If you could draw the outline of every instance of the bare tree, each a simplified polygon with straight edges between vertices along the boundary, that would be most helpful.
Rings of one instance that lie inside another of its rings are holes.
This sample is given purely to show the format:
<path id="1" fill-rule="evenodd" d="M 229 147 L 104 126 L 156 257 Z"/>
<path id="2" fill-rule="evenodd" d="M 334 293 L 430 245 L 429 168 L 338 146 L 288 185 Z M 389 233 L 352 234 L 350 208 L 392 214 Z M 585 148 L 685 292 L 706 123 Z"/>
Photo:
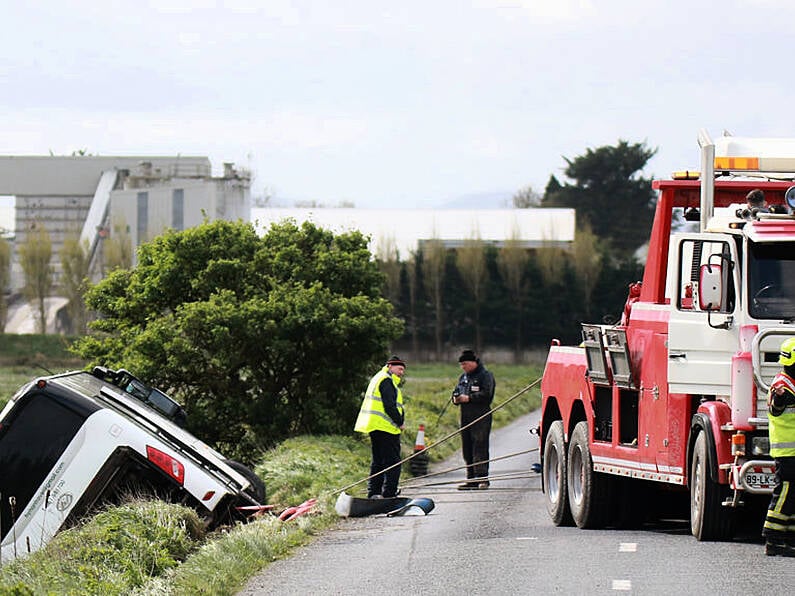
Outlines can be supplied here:
<path id="1" fill-rule="evenodd" d="M 24 244 L 20 246 L 20 259 L 25 279 L 25 293 L 37 314 L 37 322 L 38 332 L 42 334 L 46 333 L 46 307 L 45 300 L 50 294 L 53 283 L 53 269 L 51 264 L 52 252 L 52 244 L 49 234 L 43 225 L 34 223 Z"/>
<path id="2" fill-rule="evenodd" d="M 543 197 L 533 189 L 532 186 L 528 185 L 515 193 L 512 198 L 512 203 L 514 208 L 520 208 L 524 209 L 529 208 L 534 208 L 540 206 Z"/>
<path id="3" fill-rule="evenodd" d="M 440 360 L 442 353 L 443 315 L 442 299 L 443 295 L 443 283 L 445 270 L 446 250 L 442 241 L 436 237 L 425 243 L 423 251 L 423 279 L 427 292 L 433 303 L 435 318 L 435 346 L 436 358 Z"/>
<path id="4" fill-rule="evenodd" d="M 128 226 L 124 223 L 120 221 L 115 221 L 113 227 L 111 234 L 104 242 L 104 264 L 103 273 L 119 268 L 124 269 L 128 269 L 132 267 L 132 259 L 133 255 L 132 246 L 132 242 Z"/>
<path id="5" fill-rule="evenodd" d="M 8 304 L 6 298 L 6 291 L 9 287 L 10 283 L 11 257 L 11 246 L 4 238 L 0 238 L 0 333 L 4 332 L 8 313 Z"/>
<path id="6" fill-rule="evenodd" d="M 84 297 L 89 285 L 89 269 L 88 246 L 87 241 L 81 245 L 79 235 L 75 234 L 65 238 L 61 253 L 62 277 L 61 282 L 63 294 L 69 301 L 67 305 L 67 311 L 69 315 L 73 333 L 79 335 L 85 334 L 87 323 L 87 312 Z"/>
<path id="7" fill-rule="evenodd" d="M 575 271 L 583 289 L 586 316 L 590 315 L 592 293 L 601 272 L 603 263 L 600 239 L 592 231 L 590 226 L 586 223 L 578 228 L 572 248 L 571 255 Z"/>
<path id="8" fill-rule="evenodd" d="M 385 276 L 385 291 L 386 297 L 394 306 L 398 306 L 400 302 L 400 283 L 401 265 L 398 250 L 394 237 L 381 237 L 376 252 L 376 261 L 380 270 Z"/>
<path id="9" fill-rule="evenodd" d="M 485 291 L 487 276 L 486 260 L 484 249 L 485 245 L 476 232 L 473 237 L 465 239 L 461 248 L 457 250 L 456 264 L 463 281 L 473 298 L 474 312 L 475 350 L 479 352 L 483 349 L 480 322 L 480 313 Z"/>
<path id="10" fill-rule="evenodd" d="M 519 230 L 515 227 L 510 236 L 504 243 L 497 256 L 497 265 L 504 282 L 517 313 L 517 323 L 515 327 L 515 338 L 514 359 L 518 362 L 520 357 L 522 338 L 523 309 L 528 289 L 525 276 L 525 272 L 529 258 L 529 251 L 523 247 L 519 235 Z"/>
<path id="11" fill-rule="evenodd" d="M 559 283 L 562 279 L 565 268 L 566 257 L 566 251 L 558 247 L 549 241 L 543 240 L 542 245 L 535 253 L 535 259 L 539 267 L 545 285 L 550 286 Z"/>
<path id="12" fill-rule="evenodd" d="M 412 351 L 414 358 L 418 358 L 419 349 L 418 324 L 416 311 L 419 277 L 418 254 L 411 251 L 409 260 L 406 262 L 407 278 L 409 294 L 409 302 L 410 324 L 412 340 Z"/>

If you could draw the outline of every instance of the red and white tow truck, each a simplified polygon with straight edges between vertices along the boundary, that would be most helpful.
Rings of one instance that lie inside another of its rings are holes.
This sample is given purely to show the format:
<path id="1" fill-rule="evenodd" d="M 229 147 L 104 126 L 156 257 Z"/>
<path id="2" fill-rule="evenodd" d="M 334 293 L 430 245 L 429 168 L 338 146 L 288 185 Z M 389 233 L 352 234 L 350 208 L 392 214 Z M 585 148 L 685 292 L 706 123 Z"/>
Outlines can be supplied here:
<path id="1" fill-rule="evenodd" d="M 682 172 L 652 184 L 659 193 L 642 283 L 632 284 L 621 320 L 617 325 L 582 324 L 582 344 L 568 348 L 553 340 L 542 380 L 542 416 L 539 429 L 543 486 L 548 510 L 554 524 L 593 528 L 638 521 L 657 495 L 689 494 L 691 531 L 698 540 L 727 540 L 733 536 L 738 515 L 758 515 L 765 507 L 774 482 L 774 465 L 769 456 L 766 398 L 769 384 L 780 367 L 777 363 L 780 344 L 795 332 L 795 139 L 762 139 L 725 136 L 713 141 L 705 131 L 700 132 L 701 172 Z M 761 189 L 772 212 L 748 210 L 745 197 L 753 189 Z M 672 233 L 672 216 L 678 208 L 696 230 Z"/>

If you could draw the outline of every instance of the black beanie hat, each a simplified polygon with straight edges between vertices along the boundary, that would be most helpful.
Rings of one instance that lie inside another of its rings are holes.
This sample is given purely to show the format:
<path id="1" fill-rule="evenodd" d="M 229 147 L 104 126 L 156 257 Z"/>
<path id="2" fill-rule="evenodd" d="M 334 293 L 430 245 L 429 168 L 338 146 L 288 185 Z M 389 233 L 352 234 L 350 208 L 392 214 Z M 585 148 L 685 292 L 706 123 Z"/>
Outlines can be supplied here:
<path id="1" fill-rule="evenodd" d="M 474 351 L 470 350 L 464 350 L 461 354 L 458 359 L 459 363 L 466 361 L 478 362 L 478 359 Z"/>
<path id="2" fill-rule="evenodd" d="M 395 355 L 393 355 L 386 363 L 387 366 L 392 365 L 400 365 L 404 367 L 405 369 L 406 365 L 406 364 L 402 359 Z"/>
<path id="3" fill-rule="evenodd" d="M 746 200 L 749 205 L 756 207 L 763 207 L 765 200 L 764 192 L 760 189 L 755 189 L 746 194 Z"/>

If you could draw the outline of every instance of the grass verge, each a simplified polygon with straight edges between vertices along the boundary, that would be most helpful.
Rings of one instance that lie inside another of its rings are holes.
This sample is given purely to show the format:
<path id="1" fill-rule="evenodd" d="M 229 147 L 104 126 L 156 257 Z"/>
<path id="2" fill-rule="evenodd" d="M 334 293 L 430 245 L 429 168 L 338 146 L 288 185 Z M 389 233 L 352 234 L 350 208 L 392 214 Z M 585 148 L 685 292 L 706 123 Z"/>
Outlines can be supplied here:
<path id="1" fill-rule="evenodd" d="M 205 535 L 197 525 L 198 519 L 191 509 L 159 502 L 135 502 L 105 511 L 75 528 L 60 533 L 42 550 L 24 559 L 4 564 L 0 572 L 0 594 L 134 594 L 138 595 L 235 594 L 249 578 L 273 561 L 284 557 L 339 521 L 334 509 L 336 490 L 362 479 L 368 474 L 370 453 L 366 436 L 317 436 L 291 438 L 267 453 L 256 470 L 265 481 L 270 501 L 278 511 L 311 498 L 319 499 L 313 514 L 286 523 L 269 514 L 254 521 Z M 406 398 L 406 431 L 403 435 L 403 455 L 412 452 L 418 424 L 425 424 L 431 461 L 440 461 L 461 447 L 458 436 L 435 447 L 435 443 L 457 430 L 457 408 L 445 407 L 460 370 L 454 365 L 413 365 L 408 369 L 404 391 Z M 498 383 L 494 406 L 505 402 L 540 377 L 541 364 L 522 366 L 498 365 L 490 367 Z M 495 429 L 540 406 L 540 394 L 537 386 L 494 413 Z M 359 495 L 364 483 L 347 492 Z"/>

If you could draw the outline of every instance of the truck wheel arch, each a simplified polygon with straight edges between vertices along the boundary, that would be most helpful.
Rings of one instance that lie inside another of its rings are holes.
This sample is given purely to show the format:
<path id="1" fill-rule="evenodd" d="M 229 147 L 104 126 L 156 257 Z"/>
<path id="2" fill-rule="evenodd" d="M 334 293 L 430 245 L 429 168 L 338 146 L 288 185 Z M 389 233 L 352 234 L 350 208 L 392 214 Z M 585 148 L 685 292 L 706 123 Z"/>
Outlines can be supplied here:
<path id="1" fill-rule="evenodd" d="M 712 428 L 712 422 L 706 414 L 702 413 L 695 413 L 691 421 L 690 435 L 688 440 L 687 461 L 687 471 L 692 464 L 694 446 L 698 435 L 704 433 L 707 446 L 707 457 L 709 465 L 710 480 L 716 483 L 719 481 L 718 467 L 716 459 L 716 448 L 715 439 Z M 689 484 L 689 474 L 688 477 L 688 486 Z"/>
<path id="2" fill-rule="evenodd" d="M 690 518 L 691 532 L 698 541 L 731 540 L 735 531 L 736 511 L 725 507 L 724 500 L 727 495 L 726 486 L 717 482 L 714 447 L 710 446 L 713 433 L 703 428 L 693 433 L 694 440 L 689 459 L 688 472 L 690 499 Z"/>
<path id="3" fill-rule="evenodd" d="M 570 411 L 564 413 L 560 408 L 557 398 L 553 396 L 547 396 L 542 409 L 543 415 L 541 423 L 540 445 L 544 444 L 551 424 L 556 421 L 560 420 L 563 424 L 564 436 L 564 441 L 568 444 L 571 434 L 578 423 L 584 421 L 588 422 L 590 428 L 592 417 L 588 416 L 584 402 L 580 398 L 573 401 Z"/>

